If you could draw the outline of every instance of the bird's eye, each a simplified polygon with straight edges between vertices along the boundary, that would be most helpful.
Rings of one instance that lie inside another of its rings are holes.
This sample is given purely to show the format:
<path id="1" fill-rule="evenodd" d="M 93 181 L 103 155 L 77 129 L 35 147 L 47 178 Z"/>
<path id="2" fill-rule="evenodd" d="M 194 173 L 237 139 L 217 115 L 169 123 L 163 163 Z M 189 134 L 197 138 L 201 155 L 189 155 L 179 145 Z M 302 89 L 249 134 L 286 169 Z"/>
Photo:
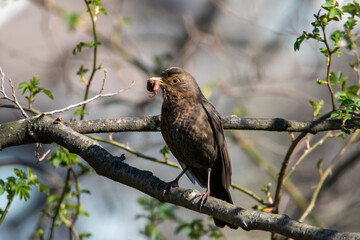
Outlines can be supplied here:
<path id="1" fill-rule="evenodd" d="M 173 81 L 172 82 L 174 83 L 178 83 L 179 81 L 179 79 L 175 78 L 171 80 Z"/>

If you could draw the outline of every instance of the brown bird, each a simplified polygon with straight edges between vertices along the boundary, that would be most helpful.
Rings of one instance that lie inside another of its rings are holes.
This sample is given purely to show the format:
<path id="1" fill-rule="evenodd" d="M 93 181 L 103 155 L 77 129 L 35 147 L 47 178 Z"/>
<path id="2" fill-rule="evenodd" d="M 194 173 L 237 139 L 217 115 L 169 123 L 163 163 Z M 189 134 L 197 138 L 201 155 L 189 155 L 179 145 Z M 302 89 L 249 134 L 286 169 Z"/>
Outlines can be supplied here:
<path id="1" fill-rule="evenodd" d="M 157 92 L 160 85 L 163 93 L 163 101 L 161 113 L 161 132 L 166 143 L 183 168 L 183 172 L 174 180 L 166 185 L 164 193 L 174 186 L 178 186 L 178 181 L 185 172 L 194 184 L 196 180 L 203 187 L 208 188 L 201 198 L 200 209 L 209 195 L 233 204 L 229 190 L 232 172 L 230 159 L 223 131 L 221 116 L 211 104 L 203 95 L 196 81 L 191 75 L 180 68 L 173 67 L 164 71 L 160 77 L 156 77 L 148 79 L 148 90 L 154 92 L 153 97 Z M 214 218 L 215 224 L 219 227 L 228 226 L 235 229 L 238 227 L 221 220 Z"/>

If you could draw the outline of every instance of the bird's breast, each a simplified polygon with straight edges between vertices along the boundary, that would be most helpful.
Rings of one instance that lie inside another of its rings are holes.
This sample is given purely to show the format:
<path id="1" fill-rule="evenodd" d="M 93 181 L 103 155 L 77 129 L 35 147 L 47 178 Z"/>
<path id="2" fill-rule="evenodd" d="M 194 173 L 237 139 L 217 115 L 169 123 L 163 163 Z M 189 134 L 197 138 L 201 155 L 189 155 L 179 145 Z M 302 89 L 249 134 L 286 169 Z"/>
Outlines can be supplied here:
<path id="1" fill-rule="evenodd" d="M 206 113 L 200 104 L 194 103 L 180 102 L 169 104 L 164 101 L 161 114 L 161 131 L 164 138 L 171 151 L 176 158 L 187 166 L 206 169 L 212 166 L 217 157 L 217 146 L 215 142 L 213 130 L 210 124 Z"/>

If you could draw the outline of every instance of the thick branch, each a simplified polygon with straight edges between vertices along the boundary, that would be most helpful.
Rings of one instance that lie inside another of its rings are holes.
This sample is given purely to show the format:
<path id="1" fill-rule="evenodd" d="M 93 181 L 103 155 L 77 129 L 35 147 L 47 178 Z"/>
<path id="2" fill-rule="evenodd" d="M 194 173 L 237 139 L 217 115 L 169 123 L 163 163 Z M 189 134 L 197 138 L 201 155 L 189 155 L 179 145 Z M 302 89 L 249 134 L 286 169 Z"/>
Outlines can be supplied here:
<path id="1" fill-rule="evenodd" d="M 234 116 L 223 117 L 224 129 L 249 130 L 258 130 L 282 132 L 309 132 L 314 134 L 321 131 L 335 130 L 343 128 L 356 128 L 360 127 L 360 119 L 358 118 L 347 120 L 345 125 L 342 125 L 342 121 L 339 119 L 327 120 L 318 122 L 304 121 L 296 121 L 277 118 L 272 119 L 258 118 L 241 118 Z M 154 131 L 160 131 L 160 116 L 146 116 L 141 118 L 137 117 L 132 117 L 113 119 L 108 119 L 86 120 L 70 122 L 66 123 L 66 125 L 81 134 L 112 132 Z M 35 117 L 27 120 L 21 120 L 0 124 L 0 150 L 6 147 L 36 142 L 36 138 L 30 138 L 31 128 L 29 128 L 36 119 Z"/>
<path id="2" fill-rule="evenodd" d="M 241 118 L 234 116 L 227 116 L 223 118 L 224 129 L 249 130 L 258 130 L 282 132 L 309 132 L 314 134 L 321 131 L 336 130 L 344 127 L 349 128 L 360 127 L 360 119 L 356 118 L 346 121 L 346 125 L 342 125 L 341 119 L 326 120 L 315 123 L 311 121 L 297 121 L 278 118 Z M 85 134 L 88 133 L 113 132 L 145 131 L 160 131 L 160 116 L 147 116 L 140 118 L 135 117 L 133 118 L 105 119 L 92 120 L 76 121 L 66 124 L 77 132 Z"/>
<path id="3" fill-rule="evenodd" d="M 39 118 L 28 122 L 28 134 L 32 132 L 32 137 L 36 137 L 38 141 L 45 143 L 50 142 L 54 142 L 61 145 L 70 151 L 77 154 L 90 164 L 98 174 L 139 190 L 162 201 L 171 203 L 199 212 L 199 207 L 200 193 L 194 190 L 178 188 L 174 188 L 163 197 L 162 194 L 162 189 L 165 183 L 156 177 L 151 172 L 140 170 L 130 166 L 124 162 L 124 156 L 117 157 L 112 155 L 103 148 L 96 142 L 66 126 L 63 123 L 43 118 Z M 360 233 L 337 232 L 332 230 L 322 229 L 292 220 L 287 216 L 267 213 L 251 210 L 246 210 L 210 196 L 202 208 L 202 213 L 213 216 L 241 227 L 245 230 L 262 230 L 274 232 L 296 239 L 321 239 L 360 238 Z"/>

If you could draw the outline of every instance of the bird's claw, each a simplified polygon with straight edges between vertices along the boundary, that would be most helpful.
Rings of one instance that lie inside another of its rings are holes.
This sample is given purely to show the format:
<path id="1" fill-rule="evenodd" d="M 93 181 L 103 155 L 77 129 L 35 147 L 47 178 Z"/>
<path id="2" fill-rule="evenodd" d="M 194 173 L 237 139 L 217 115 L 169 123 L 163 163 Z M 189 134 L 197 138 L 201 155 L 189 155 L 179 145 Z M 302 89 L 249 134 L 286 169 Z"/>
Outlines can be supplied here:
<path id="1" fill-rule="evenodd" d="M 172 181 L 170 182 L 169 182 L 165 184 L 162 196 L 163 196 L 167 193 L 165 192 L 168 192 L 172 189 L 170 188 L 177 187 L 178 187 L 178 181 Z"/>
<path id="2" fill-rule="evenodd" d="M 200 209 L 200 213 L 202 208 L 202 207 L 204 203 L 206 203 L 208 196 L 210 195 L 210 191 L 207 191 L 201 194 L 202 196 L 201 195 Z"/>

